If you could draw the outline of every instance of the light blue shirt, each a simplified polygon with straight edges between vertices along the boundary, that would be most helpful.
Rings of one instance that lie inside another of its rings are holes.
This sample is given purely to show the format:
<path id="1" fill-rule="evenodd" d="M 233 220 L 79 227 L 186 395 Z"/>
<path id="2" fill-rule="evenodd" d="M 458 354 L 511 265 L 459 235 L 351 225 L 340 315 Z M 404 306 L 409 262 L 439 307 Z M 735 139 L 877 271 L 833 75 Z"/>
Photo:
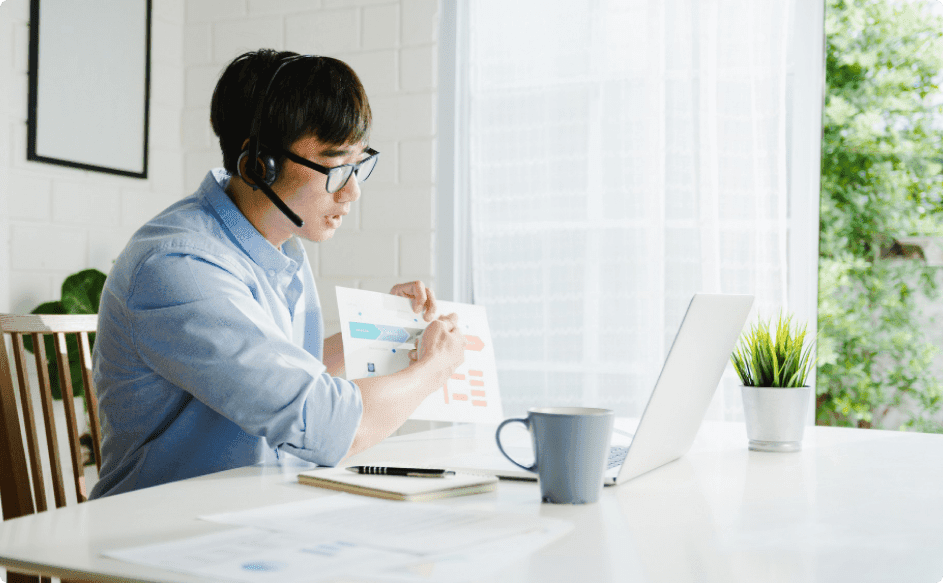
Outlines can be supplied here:
<path id="1" fill-rule="evenodd" d="M 102 295 L 93 358 L 94 380 L 98 396 L 103 434 L 101 476 L 90 497 L 94 498 L 265 461 L 286 452 L 321 465 L 335 466 L 349 450 L 363 411 L 360 390 L 351 382 L 328 375 L 323 362 L 323 323 L 318 295 L 303 246 L 297 238 L 291 238 L 279 250 L 262 237 L 224 192 L 230 176 L 220 168 L 209 173 L 196 193 L 176 203 L 140 228 L 120 255 L 108 277 Z"/>

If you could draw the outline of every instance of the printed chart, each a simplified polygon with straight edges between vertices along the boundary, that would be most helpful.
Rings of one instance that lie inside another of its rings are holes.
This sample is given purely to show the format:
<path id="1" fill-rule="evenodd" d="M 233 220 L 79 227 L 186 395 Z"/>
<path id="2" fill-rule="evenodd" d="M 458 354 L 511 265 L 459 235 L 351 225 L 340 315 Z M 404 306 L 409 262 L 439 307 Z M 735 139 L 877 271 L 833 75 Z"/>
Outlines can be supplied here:
<path id="1" fill-rule="evenodd" d="M 408 367 L 408 351 L 416 347 L 416 340 L 428 324 L 421 316 L 412 312 L 410 300 L 392 295 L 337 286 L 336 290 L 343 342 L 346 374 L 348 380 L 391 374 Z M 493 347 L 485 309 L 475 305 L 438 301 L 438 315 L 456 313 L 466 341 L 465 360 L 446 385 L 428 397 L 409 418 L 414 419 L 459 422 L 497 423 L 503 418 Z"/>

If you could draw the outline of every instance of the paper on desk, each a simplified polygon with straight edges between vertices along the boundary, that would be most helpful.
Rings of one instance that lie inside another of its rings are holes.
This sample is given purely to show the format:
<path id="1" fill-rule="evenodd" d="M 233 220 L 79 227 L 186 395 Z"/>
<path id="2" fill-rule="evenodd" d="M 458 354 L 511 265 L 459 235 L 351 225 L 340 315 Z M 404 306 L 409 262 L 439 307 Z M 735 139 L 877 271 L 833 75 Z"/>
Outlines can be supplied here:
<path id="1" fill-rule="evenodd" d="M 104 552 L 105 557 L 221 580 L 267 583 L 282 583 L 318 581 L 343 576 L 379 581 L 456 583 L 478 579 L 489 574 L 498 572 L 508 564 L 521 559 L 567 533 L 573 526 L 566 521 L 540 518 L 538 526 L 509 536 L 477 544 L 470 544 L 448 553 L 425 555 L 376 548 L 333 537 L 329 538 L 309 537 L 293 533 L 246 527 L 164 543 Z"/>
<path id="2" fill-rule="evenodd" d="M 261 528 L 315 538 L 339 539 L 373 547 L 422 555 L 444 553 L 535 531 L 560 521 L 526 515 L 472 511 L 450 506 L 430 503 L 408 503 L 375 499 L 346 494 L 340 494 L 243 511 L 201 516 L 205 520 L 220 523 Z"/>
<path id="3" fill-rule="evenodd" d="M 208 577 L 217 580 L 283 583 L 290 581 L 315 581 L 344 573 L 353 574 L 407 566 L 415 562 L 415 556 L 367 547 L 334 538 L 314 538 L 253 528 L 239 528 L 170 542 L 104 552 L 105 556 L 123 561 Z"/>
<path id="4" fill-rule="evenodd" d="M 390 374 L 405 369 L 409 363 L 408 351 L 416 347 L 416 339 L 429 324 L 412 311 L 410 300 L 393 295 L 337 286 L 336 290 L 344 352 L 346 378 L 350 380 Z M 409 418 L 414 419 L 456 422 L 496 423 L 504 420 L 493 347 L 485 307 L 438 300 L 438 315 L 456 313 L 466 341 L 465 361 L 446 383 L 422 402 Z"/>
<path id="5" fill-rule="evenodd" d="M 502 571 L 510 564 L 523 558 L 563 536 L 573 528 L 572 524 L 564 521 L 553 520 L 545 522 L 538 528 L 499 540 L 481 544 L 450 553 L 444 553 L 398 565 L 389 565 L 377 571 L 373 578 L 380 581 L 425 582 L 460 582 L 477 580 Z"/>

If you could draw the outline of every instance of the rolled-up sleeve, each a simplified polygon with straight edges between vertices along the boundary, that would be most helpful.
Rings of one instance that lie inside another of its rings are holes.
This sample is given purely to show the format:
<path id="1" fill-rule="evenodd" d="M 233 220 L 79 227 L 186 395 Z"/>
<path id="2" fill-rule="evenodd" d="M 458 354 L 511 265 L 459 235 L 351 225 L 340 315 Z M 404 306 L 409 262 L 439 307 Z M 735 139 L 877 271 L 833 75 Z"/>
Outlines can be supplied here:
<path id="1" fill-rule="evenodd" d="M 292 341 L 291 333 L 278 326 L 270 311 L 287 307 L 270 305 L 271 299 L 262 292 L 252 272 L 214 257 L 178 249 L 153 255 L 142 263 L 133 278 L 127 303 L 134 347 L 144 363 L 159 375 L 252 435 L 264 437 L 271 446 L 321 465 L 336 465 L 349 450 L 361 418 L 363 405 L 359 390 L 354 383 L 328 375 L 323 364 L 313 355 Z"/>

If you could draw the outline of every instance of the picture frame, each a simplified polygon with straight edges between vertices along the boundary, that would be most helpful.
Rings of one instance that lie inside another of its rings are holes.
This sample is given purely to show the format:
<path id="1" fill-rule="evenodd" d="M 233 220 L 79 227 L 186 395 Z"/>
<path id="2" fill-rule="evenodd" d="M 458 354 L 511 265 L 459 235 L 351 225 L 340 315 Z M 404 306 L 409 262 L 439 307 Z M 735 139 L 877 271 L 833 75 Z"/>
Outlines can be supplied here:
<path id="1" fill-rule="evenodd" d="M 30 0 L 29 90 L 27 123 L 28 127 L 27 160 L 138 178 L 147 178 L 152 0 L 90 0 L 82 3 L 69 0 Z"/>

